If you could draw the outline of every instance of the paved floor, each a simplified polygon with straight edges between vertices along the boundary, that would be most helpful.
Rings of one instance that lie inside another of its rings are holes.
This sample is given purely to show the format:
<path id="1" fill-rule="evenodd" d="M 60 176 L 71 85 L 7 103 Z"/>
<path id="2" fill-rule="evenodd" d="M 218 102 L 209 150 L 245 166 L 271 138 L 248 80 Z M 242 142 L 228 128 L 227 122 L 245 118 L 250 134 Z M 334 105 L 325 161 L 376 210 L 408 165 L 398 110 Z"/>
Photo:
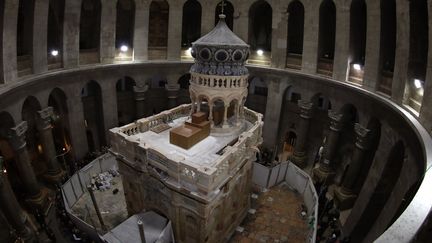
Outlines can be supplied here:
<path id="1" fill-rule="evenodd" d="M 258 194 L 258 199 L 251 206 L 256 209 L 255 214 L 249 214 L 245 220 L 241 225 L 244 229 L 243 233 L 236 232 L 230 241 L 231 243 L 266 242 L 290 242 L 288 243 L 297 242 L 305 243 L 308 231 L 307 220 L 302 218 L 301 214 L 301 204 L 304 202 L 300 195 L 294 192 L 284 183 Z"/>
<path id="2" fill-rule="evenodd" d="M 128 218 L 125 198 L 124 194 L 123 185 L 121 177 L 114 177 L 113 182 L 114 184 L 111 189 L 104 191 L 100 191 L 96 190 L 94 193 L 99 208 L 105 225 L 106 225 L 108 230 L 113 228 L 120 224 Z M 101 227 L 97 215 L 88 192 L 87 191 L 77 202 L 72 208 L 72 211 L 79 217 L 86 222 L 97 227 L 100 231 Z M 113 189 L 119 189 L 118 193 L 113 194 Z"/>

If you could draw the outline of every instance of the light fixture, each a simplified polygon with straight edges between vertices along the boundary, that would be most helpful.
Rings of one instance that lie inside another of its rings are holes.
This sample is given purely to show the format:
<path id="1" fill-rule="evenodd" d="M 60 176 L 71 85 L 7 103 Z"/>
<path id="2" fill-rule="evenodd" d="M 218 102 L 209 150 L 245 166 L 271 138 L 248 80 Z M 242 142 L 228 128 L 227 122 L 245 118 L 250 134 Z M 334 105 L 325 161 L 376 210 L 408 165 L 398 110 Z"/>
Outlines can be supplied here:
<path id="1" fill-rule="evenodd" d="M 127 45 L 123 45 L 120 47 L 120 51 L 124 53 L 128 51 L 128 49 L 129 49 Z"/>
<path id="2" fill-rule="evenodd" d="M 4 167 L 3 172 L 3 173 L 7 173 L 7 171 Z"/>
<path id="3" fill-rule="evenodd" d="M 264 53 L 264 51 L 260 49 L 257 50 L 257 55 L 260 56 L 262 56 Z"/>
<path id="4" fill-rule="evenodd" d="M 360 71 L 361 69 L 361 65 L 359 64 L 354 64 L 353 67 L 355 70 Z"/>
<path id="5" fill-rule="evenodd" d="M 418 79 L 414 79 L 414 84 L 417 89 L 423 88 L 422 87 L 422 81 Z"/>
<path id="6" fill-rule="evenodd" d="M 192 54 L 191 51 L 192 53 L 192 47 L 189 47 L 186 51 L 187 56 L 190 56 L 191 58 Z"/>
<path id="7" fill-rule="evenodd" d="M 51 51 L 51 55 L 54 57 L 58 56 L 59 52 L 59 51 L 54 49 L 54 50 Z"/>

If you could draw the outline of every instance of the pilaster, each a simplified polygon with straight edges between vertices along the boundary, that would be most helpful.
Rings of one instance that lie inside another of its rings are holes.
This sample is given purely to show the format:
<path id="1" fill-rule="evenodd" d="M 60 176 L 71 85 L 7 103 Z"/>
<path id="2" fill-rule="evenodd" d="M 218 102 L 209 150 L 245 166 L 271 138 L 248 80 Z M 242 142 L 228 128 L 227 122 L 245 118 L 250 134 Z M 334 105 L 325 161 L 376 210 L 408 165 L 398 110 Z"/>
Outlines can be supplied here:
<path id="1" fill-rule="evenodd" d="M 48 18 L 49 0 L 35 0 L 34 5 L 33 37 L 32 56 L 33 60 L 33 73 L 38 74 L 47 71 L 47 47 L 48 25 Z"/>
<path id="2" fill-rule="evenodd" d="M 63 27 L 63 64 L 65 68 L 73 68 L 78 66 L 79 62 L 79 38 L 80 26 L 81 4 L 82 0 L 65 0 L 65 9 Z"/>
<path id="3" fill-rule="evenodd" d="M 345 82 L 347 79 L 348 71 L 349 51 L 350 29 L 350 13 L 349 4 L 352 2 L 340 1 L 336 5 L 337 10 L 336 15 L 336 23 L 335 54 L 333 70 L 333 79 Z"/>
<path id="4" fill-rule="evenodd" d="M 2 65 L 4 81 L 6 83 L 12 82 L 17 79 L 17 27 L 18 15 L 19 1 L 13 0 L 4 0 L 3 30 L 2 37 Z"/>
<path id="5" fill-rule="evenodd" d="M 149 21 L 149 6 L 150 4 L 148 0 L 135 0 L 135 11 L 134 34 L 134 38 L 133 42 L 134 50 L 134 61 L 144 61 L 148 60 L 148 43 Z"/>
<path id="6" fill-rule="evenodd" d="M 134 92 L 134 96 L 136 108 L 136 118 L 139 119 L 143 118 L 149 115 L 147 110 L 146 108 L 146 104 L 147 92 L 149 88 L 149 86 L 147 85 L 140 86 L 138 85 L 133 87 Z"/>
<path id="7" fill-rule="evenodd" d="M 100 53 L 101 63 L 113 63 L 115 55 L 115 47 L 116 25 L 116 20 L 117 14 L 116 10 L 117 4 L 117 0 L 101 0 L 101 23 L 100 29 L 101 27 L 100 36 Z"/>
<path id="8" fill-rule="evenodd" d="M 364 74 L 363 83 L 363 87 L 371 91 L 375 91 L 377 88 L 377 83 L 380 78 L 380 53 L 381 31 L 381 22 L 380 1 L 372 0 L 366 0 L 367 14 L 367 25 L 366 42 L 365 59 Z"/>

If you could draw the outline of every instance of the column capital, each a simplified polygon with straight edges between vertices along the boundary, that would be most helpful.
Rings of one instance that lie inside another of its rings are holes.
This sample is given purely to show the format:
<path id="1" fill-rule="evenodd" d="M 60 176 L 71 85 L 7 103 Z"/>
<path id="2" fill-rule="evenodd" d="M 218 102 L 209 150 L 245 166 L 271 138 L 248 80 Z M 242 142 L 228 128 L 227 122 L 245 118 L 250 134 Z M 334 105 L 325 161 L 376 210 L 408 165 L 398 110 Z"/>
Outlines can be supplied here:
<path id="1" fill-rule="evenodd" d="M 308 101 L 300 100 L 298 101 L 298 105 L 300 109 L 300 117 L 307 119 L 308 119 L 312 118 L 313 114 L 313 103 Z"/>
<path id="2" fill-rule="evenodd" d="M 26 145 L 25 134 L 28 128 L 28 125 L 26 121 L 23 121 L 14 127 L 9 129 L 8 139 L 12 147 L 15 151 L 17 151 L 23 148 L 25 148 Z"/>
<path id="3" fill-rule="evenodd" d="M 343 114 L 335 112 L 331 110 L 329 110 L 328 113 L 328 115 L 330 119 L 330 129 L 334 131 L 338 132 L 342 129 L 343 123 L 343 119 L 342 121 L 343 115 Z"/>
<path id="4" fill-rule="evenodd" d="M 138 86 L 137 85 L 133 87 L 134 95 L 135 100 L 137 101 L 141 101 L 146 99 L 146 95 L 149 88 L 149 86 L 148 85 Z"/>
<path id="5" fill-rule="evenodd" d="M 165 89 L 168 91 L 172 92 L 179 91 L 180 89 L 180 85 L 176 83 L 174 84 L 167 83 L 165 86 Z"/>
<path id="6" fill-rule="evenodd" d="M 54 113 L 53 107 L 47 107 L 39 111 L 37 111 L 38 116 L 37 117 L 37 122 L 36 122 L 38 130 L 43 130 L 50 129 L 51 127 L 51 118 L 53 117 Z"/>
<path id="7" fill-rule="evenodd" d="M 370 130 L 364 127 L 358 123 L 355 123 L 354 129 L 356 134 L 356 140 L 355 145 L 360 149 L 364 150 L 368 149 L 369 145 L 369 141 L 368 136 L 370 132 Z"/>

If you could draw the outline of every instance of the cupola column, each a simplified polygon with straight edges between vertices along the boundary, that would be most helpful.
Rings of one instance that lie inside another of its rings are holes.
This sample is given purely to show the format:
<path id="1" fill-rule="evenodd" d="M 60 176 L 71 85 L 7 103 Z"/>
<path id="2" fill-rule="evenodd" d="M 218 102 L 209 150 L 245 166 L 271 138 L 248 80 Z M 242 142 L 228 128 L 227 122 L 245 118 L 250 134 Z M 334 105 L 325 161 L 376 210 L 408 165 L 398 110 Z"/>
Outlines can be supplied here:
<path id="1" fill-rule="evenodd" d="M 343 179 L 342 185 L 335 190 L 335 199 L 338 204 L 340 209 L 347 209 L 353 206 L 356 197 L 355 193 L 355 187 L 362 169 L 363 163 L 366 155 L 369 148 L 369 132 L 371 131 L 357 123 L 356 122 L 355 127 L 356 138 L 355 147 L 353 153 L 352 158 L 347 171 L 344 176 L 344 181 Z"/>
<path id="2" fill-rule="evenodd" d="M 15 127 L 11 128 L 9 131 L 9 141 L 15 153 L 17 162 L 16 164 L 20 178 L 29 196 L 31 201 L 33 201 L 37 204 L 42 202 L 42 195 L 40 187 L 38 183 L 32 167 L 30 157 L 27 150 L 26 145 L 25 134 L 28 128 L 27 122 L 23 121 Z"/>
<path id="3" fill-rule="evenodd" d="M 72 68 L 78 66 L 79 62 L 79 46 L 80 18 L 81 6 L 82 0 L 65 0 L 65 8 L 63 26 L 63 50 L 62 48 L 63 66 L 65 68 Z"/>
<path id="4" fill-rule="evenodd" d="M 116 27 L 116 23 L 117 11 L 116 13 L 117 0 L 113 1 L 114 0 L 101 0 L 101 19 L 101 23 L 100 40 L 100 59 L 101 63 L 111 63 L 114 61 L 115 53 L 115 45 Z"/>
<path id="5" fill-rule="evenodd" d="M 308 133 L 309 133 L 310 121 L 313 115 L 313 103 L 311 102 L 300 100 L 298 104 L 300 111 L 300 120 L 298 129 L 297 138 L 295 149 L 293 154 L 290 159 L 299 167 L 303 168 L 307 159 L 306 145 Z"/>
<path id="6" fill-rule="evenodd" d="M 213 117 L 213 104 L 211 103 L 209 103 L 209 114 L 208 119 L 211 125 L 212 128 L 214 126 Z"/>
<path id="7" fill-rule="evenodd" d="M 38 74 L 47 71 L 47 46 L 48 18 L 49 0 L 35 0 L 34 3 L 34 10 L 33 33 L 32 61 L 33 73 Z"/>
<path id="8" fill-rule="evenodd" d="M 343 123 L 343 115 L 329 110 L 330 124 L 329 135 L 327 136 L 326 141 L 324 147 L 324 153 L 323 157 L 320 162 L 318 168 L 314 169 L 313 174 L 316 181 L 322 181 L 327 183 L 330 178 L 335 174 L 334 169 L 331 164 L 334 158 L 336 152 Z"/>
<path id="9" fill-rule="evenodd" d="M 148 85 L 146 85 L 140 86 L 138 85 L 133 87 L 135 104 L 136 108 L 136 118 L 139 119 L 143 118 L 147 116 L 146 102 L 148 87 Z"/>
<path id="10" fill-rule="evenodd" d="M 14 230 L 16 230 L 17 235 L 22 238 L 26 242 L 30 242 L 33 237 L 33 233 L 31 229 L 26 225 L 27 220 L 27 216 L 21 208 L 13 192 L 8 179 L 5 171 L 4 173 L 3 159 L 4 158 L 0 157 L 0 208 L 7 221 Z"/>
<path id="11" fill-rule="evenodd" d="M 55 147 L 53 139 L 52 132 L 51 117 L 53 117 L 53 107 L 48 107 L 40 111 L 37 111 L 38 114 L 37 127 L 42 142 L 43 150 L 47 164 L 48 172 L 46 176 L 49 181 L 56 182 L 60 182 L 62 178 L 63 172 L 57 160 Z"/>
<path id="12" fill-rule="evenodd" d="M 225 103 L 224 106 L 224 115 L 223 120 L 222 127 L 225 128 L 229 127 L 227 119 L 227 115 L 229 106 L 230 105 Z"/>
<path id="13" fill-rule="evenodd" d="M 1 46 L 2 52 L 2 61 L 0 62 L 2 71 L 3 76 L 0 80 L 1 84 L 3 79 L 5 83 L 9 83 L 17 79 L 17 20 L 19 4 L 19 1 L 13 0 L 4 0 L 4 5 L 3 22 L 3 29 Z"/>
<path id="14" fill-rule="evenodd" d="M 168 60 L 179 60 L 181 55 L 181 39 L 182 23 L 181 19 L 183 14 L 183 5 L 185 1 L 178 1 L 170 2 L 169 15 L 168 36 L 167 57 Z"/>

